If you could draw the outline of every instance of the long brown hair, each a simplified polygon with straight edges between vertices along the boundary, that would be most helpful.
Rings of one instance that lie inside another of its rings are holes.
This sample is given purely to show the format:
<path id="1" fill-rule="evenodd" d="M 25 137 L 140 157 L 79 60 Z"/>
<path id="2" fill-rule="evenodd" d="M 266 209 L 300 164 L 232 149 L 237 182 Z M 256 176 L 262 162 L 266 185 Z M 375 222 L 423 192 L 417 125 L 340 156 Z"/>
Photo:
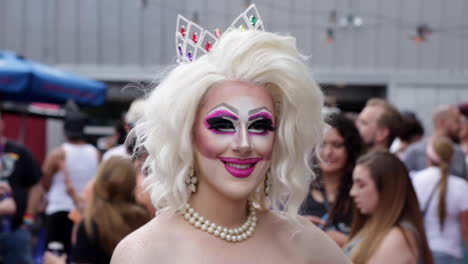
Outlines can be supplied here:
<path id="1" fill-rule="evenodd" d="M 439 159 L 438 161 L 430 160 L 433 165 L 438 166 L 441 170 L 441 176 L 439 184 L 439 199 L 438 210 L 439 222 L 440 230 L 442 231 L 444 227 L 444 222 L 447 214 L 446 205 L 447 183 L 448 182 L 449 170 L 450 163 L 453 155 L 453 145 L 450 139 L 446 137 L 436 137 L 432 142 L 432 147 Z"/>
<path id="2" fill-rule="evenodd" d="M 399 158 L 387 151 L 379 150 L 370 152 L 358 159 L 357 165 L 362 165 L 369 169 L 372 179 L 376 186 L 379 196 L 378 204 L 374 212 L 370 215 L 363 215 L 357 210 L 354 211 L 353 221 L 349 244 L 353 243 L 355 239 L 362 239 L 360 243 L 353 249 L 351 257 L 354 263 L 366 263 L 373 255 L 386 235 L 394 227 L 398 227 L 405 231 L 405 227 L 401 225 L 402 221 L 409 222 L 416 230 L 417 234 L 418 248 L 411 245 L 407 232 L 403 232 L 406 241 L 409 247 L 422 254 L 419 258 L 424 260 L 424 263 L 429 264 L 433 263 L 431 252 L 428 245 L 422 218 L 417 198 L 406 168 Z"/>
<path id="3" fill-rule="evenodd" d="M 120 157 L 113 157 L 102 163 L 93 185 L 91 202 L 87 206 L 85 213 L 85 224 L 86 232 L 89 237 L 94 237 L 96 231 L 93 224 L 97 226 L 99 236 L 98 238 L 102 248 L 110 256 L 117 245 L 124 237 L 150 220 L 149 214 L 144 207 L 136 203 L 134 192 L 136 185 L 136 170 L 131 160 Z"/>

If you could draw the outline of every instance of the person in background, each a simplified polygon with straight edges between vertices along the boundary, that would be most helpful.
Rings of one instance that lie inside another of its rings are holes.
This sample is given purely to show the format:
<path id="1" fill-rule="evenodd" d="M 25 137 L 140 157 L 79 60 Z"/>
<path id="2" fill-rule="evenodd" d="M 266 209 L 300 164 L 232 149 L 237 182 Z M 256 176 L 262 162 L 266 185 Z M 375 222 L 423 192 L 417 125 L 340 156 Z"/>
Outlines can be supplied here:
<path id="1" fill-rule="evenodd" d="M 87 121 L 87 116 L 81 112 L 75 111 L 70 111 L 65 118 L 64 123 L 64 130 L 67 141 L 65 143 L 51 151 L 47 156 L 43 166 L 43 175 L 41 182 L 44 189 L 48 194 L 48 203 L 46 209 L 46 216 L 47 244 L 53 241 L 62 243 L 65 247 L 65 252 L 70 252 L 71 244 L 71 236 L 73 223 L 68 217 L 69 212 L 75 207 L 73 201 L 69 196 L 67 192 L 66 178 L 63 171 L 63 167 L 68 171 L 72 183 L 77 192 L 82 192 L 85 186 L 96 174 L 100 156 L 96 148 L 85 141 L 84 128 Z"/>
<path id="2" fill-rule="evenodd" d="M 124 117 L 124 121 L 117 124 L 115 128 L 118 136 L 117 145 L 104 153 L 102 160 L 104 161 L 114 156 L 120 156 L 130 158 L 130 153 L 124 143 L 126 142 L 127 135 L 132 128 L 141 117 L 144 109 L 144 104 L 145 100 L 141 98 L 133 100 L 130 106 L 128 111 Z"/>
<path id="3" fill-rule="evenodd" d="M 85 209 L 84 220 L 79 225 L 76 244 L 73 249 L 71 259 L 73 263 L 83 263 L 100 264 L 109 263 L 113 251 L 117 244 L 128 234 L 141 226 L 150 220 L 150 216 L 147 210 L 140 204 L 136 201 L 134 192 L 136 187 L 136 170 L 131 160 L 121 157 L 112 157 L 100 165 L 99 171 L 92 186 L 91 199 Z M 59 257 L 55 256 L 49 252 L 44 257 L 45 263 L 63 263 L 64 257 Z"/>
<path id="4" fill-rule="evenodd" d="M 426 152 L 430 167 L 427 168 L 414 174 L 413 179 L 413 184 L 417 194 L 421 209 L 423 213 L 426 232 L 430 247 L 432 251 L 436 264 L 443 264 L 448 263 L 453 264 L 464 263 L 462 259 L 462 238 L 468 246 L 468 183 L 463 179 L 449 174 L 449 167 L 453 154 L 453 144 L 450 139 L 443 137 L 435 137 L 428 146 Z"/>
<path id="5" fill-rule="evenodd" d="M 11 230 L 0 235 L 0 258 L 4 264 L 28 264 L 32 261 L 31 228 L 34 222 L 37 211 L 42 200 L 43 191 L 39 183 L 41 176 L 40 166 L 29 150 L 24 146 L 8 139 L 3 135 L 4 123 L 0 117 L 0 178 L 2 182 L 4 193 L 9 193 L 14 200 L 15 212 L 12 216 L 11 222 L 9 228 Z M 12 212 L 12 204 L 8 205 L 10 198 L 5 200 L 8 211 Z"/>
<path id="6" fill-rule="evenodd" d="M 359 158 L 353 173 L 353 184 L 350 194 L 356 205 L 350 238 L 344 249 L 353 262 L 361 264 L 370 263 L 388 264 L 401 263 L 409 263 L 414 264 L 419 263 L 432 264 L 433 260 L 426 238 L 423 221 L 415 191 L 412 186 L 406 167 L 398 157 L 385 150 L 374 150 Z"/>
<path id="7" fill-rule="evenodd" d="M 356 125 L 364 142 L 369 150 L 374 149 L 389 149 L 395 138 L 399 136 L 402 119 L 400 114 L 396 107 L 383 99 L 373 98 L 367 101 L 366 105 L 359 115 L 356 121 Z"/>
<path id="8" fill-rule="evenodd" d="M 468 170 L 468 103 L 466 103 L 459 105 L 460 114 L 461 113 L 462 114 L 462 118 L 461 127 L 459 133 L 460 146 L 465 155 L 466 166 Z"/>
<path id="9" fill-rule="evenodd" d="M 313 222 L 324 229 L 339 246 L 343 246 L 346 242 L 351 229 L 351 224 L 353 204 L 349 194 L 352 184 L 352 173 L 357 159 L 364 150 L 364 145 L 360 136 L 353 122 L 341 114 L 332 114 L 325 118 L 325 122 L 330 126 L 324 136 L 324 140 L 320 148 L 318 161 L 319 165 L 317 182 L 313 184 L 310 192 L 301 208 L 300 213 Z"/>
<path id="10" fill-rule="evenodd" d="M 421 140 L 424 134 L 424 129 L 420 121 L 417 117 L 414 112 L 406 111 L 401 112 L 402 119 L 402 123 L 399 138 L 395 139 L 390 149 L 391 152 L 395 154 L 401 159 L 403 158 L 405 152 L 410 145 L 415 143 Z"/>
<path id="11" fill-rule="evenodd" d="M 448 138 L 455 142 L 459 142 L 459 136 L 461 120 L 460 112 L 458 108 L 450 105 L 441 105 L 436 108 L 432 116 L 433 126 L 433 132 L 431 136 L 416 143 L 411 145 L 407 150 L 403 156 L 403 160 L 408 169 L 411 173 L 422 170 L 428 167 L 429 165 L 426 154 L 427 145 L 437 137 L 443 136 Z M 458 144 L 454 144 L 454 154 L 449 169 L 450 174 L 458 176 L 467 179 L 468 176 L 465 161 L 465 155 Z"/>

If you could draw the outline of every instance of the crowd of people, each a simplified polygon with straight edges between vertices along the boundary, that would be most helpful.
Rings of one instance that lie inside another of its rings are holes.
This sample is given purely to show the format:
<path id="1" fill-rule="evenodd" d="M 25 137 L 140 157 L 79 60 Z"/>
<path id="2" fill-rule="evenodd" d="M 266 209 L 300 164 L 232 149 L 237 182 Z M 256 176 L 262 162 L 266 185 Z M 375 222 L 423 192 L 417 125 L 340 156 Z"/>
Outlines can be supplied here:
<path id="1" fill-rule="evenodd" d="M 265 263 L 466 263 L 466 247 L 468 243 L 468 105 L 441 105 L 433 111 L 431 136 L 426 134 L 415 112 L 399 110 L 386 100 L 371 98 L 355 119 L 342 112 L 329 113 L 323 110 L 324 99 L 321 90 L 310 74 L 303 56 L 297 50 L 294 38 L 264 31 L 262 22 L 257 15 L 255 20 L 250 19 L 245 30 L 232 29 L 222 35 L 206 55 L 196 58 L 183 45 L 178 52 L 182 63 L 172 69 L 144 99 L 134 101 L 125 117 L 117 145 L 103 154 L 85 140 L 84 128 L 87 117 L 79 111 L 70 111 L 63 122 L 66 142 L 50 152 L 41 168 L 27 149 L 1 136 L 0 152 L 1 156 L 0 209 L 2 228 L 0 236 L 0 263 L 31 263 L 31 229 L 40 210 L 45 214 L 46 250 L 42 260 L 44 264 L 82 263 Z M 41 197 L 47 197 L 46 206 L 42 206 Z M 179 33 L 184 38 L 189 26 Z"/>

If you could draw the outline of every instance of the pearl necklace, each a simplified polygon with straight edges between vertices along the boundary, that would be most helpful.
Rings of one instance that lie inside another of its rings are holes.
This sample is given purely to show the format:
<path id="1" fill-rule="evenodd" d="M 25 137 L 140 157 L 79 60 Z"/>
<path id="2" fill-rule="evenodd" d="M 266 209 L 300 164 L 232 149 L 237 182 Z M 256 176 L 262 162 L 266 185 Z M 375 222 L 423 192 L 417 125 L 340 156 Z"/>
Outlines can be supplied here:
<path id="1" fill-rule="evenodd" d="M 237 228 L 231 229 L 218 225 L 209 221 L 205 219 L 201 216 L 188 204 L 186 205 L 186 209 L 183 215 L 186 220 L 195 227 L 226 241 L 233 242 L 240 242 L 249 238 L 255 232 L 257 219 L 256 215 L 256 211 L 254 207 L 250 201 L 249 203 L 249 215 L 245 223 L 241 226 Z"/>

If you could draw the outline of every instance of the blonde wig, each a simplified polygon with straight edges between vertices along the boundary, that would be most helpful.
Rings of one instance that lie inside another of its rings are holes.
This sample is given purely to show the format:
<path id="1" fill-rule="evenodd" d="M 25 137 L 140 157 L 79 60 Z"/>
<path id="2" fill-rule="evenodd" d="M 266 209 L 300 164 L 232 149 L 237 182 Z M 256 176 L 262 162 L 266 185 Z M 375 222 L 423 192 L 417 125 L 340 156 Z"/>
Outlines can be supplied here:
<path id="1" fill-rule="evenodd" d="M 194 161 L 193 140 L 194 121 L 201 101 L 209 88 L 231 80 L 246 82 L 266 87 L 274 99 L 277 128 L 275 143 L 270 171 L 272 179 L 272 184 L 267 205 L 261 191 L 249 197 L 263 208 L 271 208 L 274 212 L 284 211 L 293 218 L 297 215 L 298 208 L 307 194 L 309 183 L 314 176 L 309 166 L 310 155 L 322 138 L 323 124 L 321 113 L 323 102 L 322 92 L 312 77 L 305 62 L 305 57 L 298 52 L 294 38 L 267 32 L 250 30 L 246 31 L 233 30 L 223 34 L 209 53 L 192 62 L 179 65 L 172 69 L 169 73 L 149 95 L 143 119 L 136 125 L 137 147 L 145 147 L 150 155 L 144 164 L 149 173 L 146 181 L 154 206 L 161 212 L 165 211 L 172 213 L 182 210 L 190 197 L 184 179 Z"/>

